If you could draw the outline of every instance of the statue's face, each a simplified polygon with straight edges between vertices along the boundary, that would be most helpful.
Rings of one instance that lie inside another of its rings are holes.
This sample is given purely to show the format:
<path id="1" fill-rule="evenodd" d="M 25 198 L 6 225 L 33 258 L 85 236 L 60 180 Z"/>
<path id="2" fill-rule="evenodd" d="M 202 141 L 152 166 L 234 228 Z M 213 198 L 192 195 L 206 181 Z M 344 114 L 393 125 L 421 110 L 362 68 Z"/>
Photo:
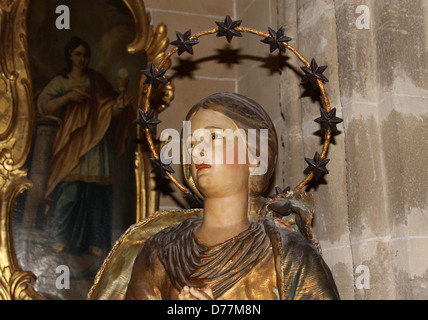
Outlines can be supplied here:
<path id="1" fill-rule="evenodd" d="M 246 152 L 245 137 L 239 134 L 237 125 L 231 119 L 220 113 L 212 110 L 199 109 L 191 118 L 191 131 L 192 141 L 187 141 L 191 157 L 191 163 L 190 168 L 191 174 L 198 188 L 205 197 L 221 197 L 248 190 L 250 171 L 250 166 Z"/>
<path id="2" fill-rule="evenodd" d="M 89 62 L 89 53 L 87 50 L 83 45 L 80 45 L 77 47 L 71 52 L 70 57 L 73 67 L 81 69 L 81 70 L 85 70 L 88 66 Z"/>

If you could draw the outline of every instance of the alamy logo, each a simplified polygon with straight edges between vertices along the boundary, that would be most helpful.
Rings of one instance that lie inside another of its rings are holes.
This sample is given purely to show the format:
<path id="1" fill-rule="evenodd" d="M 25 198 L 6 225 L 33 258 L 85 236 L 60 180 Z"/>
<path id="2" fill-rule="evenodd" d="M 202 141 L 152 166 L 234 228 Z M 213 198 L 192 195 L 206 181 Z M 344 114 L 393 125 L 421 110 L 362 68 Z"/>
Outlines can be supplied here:
<path id="1" fill-rule="evenodd" d="M 254 169 L 249 173 L 252 175 L 262 175 L 267 172 L 268 160 L 268 129 L 249 129 L 246 131 L 242 129 L 238 129 L 234 131 L 230 129 L 197 129 L 192 134 L 190 121 L 183 121 L 183 140 L 184 146 L 181 150 L 180 139 L 180 133 L 174 129 L 167 129 L 163 130 L 160 136 L 160 140 L 168 143 L 161 149 L 160 156 L 162 163 L 169 164 L 180 164 L 183 160 L 183 164 L 189 164 L 193 161 L 196 164 L 234 164 L 232 163 L 244 164 L 248 161 L 252 164 Z M 184 152 L 183 157 L 180 152 Z"/>
<path id="2" fill-rule="evenodd" d="M 358 14 L 360 14 L 357 18 L 355 24 L 356 25 L 357 29 L 361 30 L 364 29 L 370 29 L 370 10 L 368 6 L 366 5 L 358 5 L 355 12 Z"/>
<path id="3" fill-rule="evenodd" d="M 60 14 L 57 18 L 55 22 L 55 24 L 56 28 L 60 30 L 65 29 L 70 29 L 70 11 L 68 6 L 64 5 L 58 5 L 55 12 L 56 14 Z"/>
<path id="4" fill-rule="evenodd" d="M 60 275 L 56 278 L 56 288 L 59 290 L 66 289 L 70 289 L 70 271 L 68 266 L 64 265 L 58 265 L 56 269 L 56 273 Z"/>
<path id="5" fill-rule="evenodd" d="M 362 290 L 366 289 L 370 289 L 370 272 L 369 268 L 365 265 L 358 265 L 355 270 L 355 274 L 360 274 L 356 277 L 355 281 L 355 285 L 357 289 Z"/>

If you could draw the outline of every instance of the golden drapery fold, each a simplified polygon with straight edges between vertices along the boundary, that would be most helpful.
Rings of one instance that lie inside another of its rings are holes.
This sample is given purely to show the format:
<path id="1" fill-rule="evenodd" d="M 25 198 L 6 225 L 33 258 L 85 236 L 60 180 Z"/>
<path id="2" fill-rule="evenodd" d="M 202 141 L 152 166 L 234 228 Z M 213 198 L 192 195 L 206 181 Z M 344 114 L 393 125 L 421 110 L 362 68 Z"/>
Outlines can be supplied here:
<path id="1" fill-rule="evenodd" d="M 49 171 L 49 176 L 45 196 L 46 200 L 54 189 L 56 185 L 64 179 L 79 163 L 84 156 L 95 146 L 101 141 L 109 128 L 111 129 L 116 147 L 117 155 L 120 155 L 125 150 L 125 142 L 132 129 L 131 123 L 132 123 L 133 112 L 128 108 L 124 109 L 119 115 L 113 116 L 113 109 L 116 103 L 117 96 L 112 87 L 103 76 L 93 70 L 90 74 L 90 88 L 86 95 L 88 100 L 84 103 L 69 103 L 63 110 L 60 116 L 60 127 L 57 133 L 53 148 L 52 158 Z M 76 87 L 72 89 L 84 92 L 85 88 L 80 88 Z"/>
<path id="2" fill-rule="evenodd" d="M 195 231 L 201 224 L 202 218 L 190 218 L 179 225 L 163 231 L 151 238 L 146 245 L 150 247 L 154 246 L 163 248 L 159 253 L 160 260 L 173 285 L 181 290 L 185 285 L 198 288 L 208 286 L 212 289 L 214 298 L 218 298 L 249 272 L 261 260 L 267 255 L 270 245 L 269 239 L 263 229 L 262 225 L 257 222 L 252 222 L 249 228 L 231 239 L 214 246 L 206 246 L 197 238 Z"/>
<path id="3" fill-rule="evenodd" d="M 278 219 L 267 217 L 260 221 L 263 232 L 267 235 L 269 246 L 266 255 L 262 254 L 253 262 L 248 265 L 247 273 L 242 273 L 238 280 L 231 284 L 217 299 L 339 299 L 339 295 L 330 271 L 315 247 L 300 234 Z M 171 231 L 189 224 L 186 220 L 203 214 L 203 210 L 180 210 L 169 212 L 161 212 L 133 226 L 119 239 L 100 270 L 88 296 L 89 299 L 112 300 L 129 298 L 140 299 L 176 299 L 181 286 L 175 287 L 166 271 L 159 253 L 164 251 L 165 247 L 153 246 L 145 246 L 147 240 L 162 230 L 166 231 L 169 226 Z M 247 246 L 240 248 L 251 251 L 254 245 L 251 241 L 247 241 Z M 181 272 L 180 263 L 176 262 L 176 272 Z M 245 256 L 237 250 L 236 257 Z M 263 243 L 267 239 L 259 236 Z M 190 250 L 183 247 L 182 250 Z"/>

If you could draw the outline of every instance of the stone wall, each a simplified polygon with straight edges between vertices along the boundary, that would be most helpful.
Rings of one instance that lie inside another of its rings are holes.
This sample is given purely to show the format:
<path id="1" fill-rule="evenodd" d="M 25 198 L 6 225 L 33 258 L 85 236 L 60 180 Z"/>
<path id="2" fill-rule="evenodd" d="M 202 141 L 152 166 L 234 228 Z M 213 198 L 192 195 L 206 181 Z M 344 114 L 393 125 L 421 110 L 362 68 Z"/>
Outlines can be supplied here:
<path id="1" fill-rule="evenodd" d="M 428 154 L 428 137 L 427 122 L 428 108 L 427 29 L 428 7 L 425 1 L 306 1 L 278 0 L 278 18 L 303 54 L 309 58 L 315 57 L 320 64 L 329 66 L 325 73 L 330 81 L 326 86 L 332 105 L 343 119 L 342 134 L 336 137 L 328 155 L 332 159 L 329 165 L 330 174 L 324 178 L 327 185 L 321 184 L 314 193 L 318 199 L 317 215 L 314 227 L 316 236 L 320 239 L 326 260 L 331 267 L 343 298 L 370 299 L 427 299 L 428 257 L 423 251 L 428 242 L 428 201 L 427 192 L 428 170 L 424 160 Z M 295 155 L 302 149 L 311 150 L 318 139 L 311 134 L 312 120 L 319 113 L 308 98 L 297 99 L 300 93 L 287 90 L 290 76 L 285 72 L 282 77 L 281 108 L 288 110 L 301 105 L 301 113 L 293 119 L 302 121 L 302 144 L 297 143 Z M 360 16 L 369 13 L 364 22 L 368 30 L 355 23 Z M 301 161 L 301 157 L 292 157 L 289 166 L 294 169 Z M 289 135 L 283 138 L 291 145 L 296 144 L 293 137 Z M 356 12 L 361 4 L 365 10 Z M 369 274 L 365 284 L 361 280 Z M 300 134 L 298 124 L 295 129 Z"/>

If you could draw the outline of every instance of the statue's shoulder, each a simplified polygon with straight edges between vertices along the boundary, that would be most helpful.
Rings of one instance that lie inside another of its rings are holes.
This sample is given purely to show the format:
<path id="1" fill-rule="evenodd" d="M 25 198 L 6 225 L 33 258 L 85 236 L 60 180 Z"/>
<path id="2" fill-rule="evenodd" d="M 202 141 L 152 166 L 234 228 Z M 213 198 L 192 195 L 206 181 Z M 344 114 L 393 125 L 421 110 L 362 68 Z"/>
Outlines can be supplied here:
<path id="1" fill-rule="evenodd" d="M 148 238 L 145 245 L 148 245 L 150 241 L 151 246 L 164 248 L 167 245 L 177 240 L 181 239 L 183 233 L 185 233 L 189 230 L 193 230 L 197 226 L 199 226 L 202 220 L 202 216 L 198 214 L 203 212 L 201 211 L 195 211 L 190 213 L 190 216 L 183 216 L 181 211 L 179 217 L 173 214 L 167 217 L 173 219 L 167 219 L 164 221 L 158 221 L 158 223 L 161 223 L 161 230 L 155 233 Z M 158 228 L 158 225 L 154 225 L 150 228 Z M 196 213 L 196 216 L 191 214 Z"/>
<path id="2" fill-rule="evenodd" d="M 145 219 L 131 226 L 131 227 L 120 237 L 129 241 L 134 241 L 137 243 L 142 243 L 146 241 L 150 238 L 162 231 L 166 229 L 172 228 L 182 223 L 191 218 L 202 216 L 203 210 L 201 209 L 182 209 L 178 210 L 174 210 L 162 211 L 157 212 Z M 121 242 L 122 239 L 120 239 L 116 242 Z"/>
<path id="3" fill-rule="evenodd" d="M 279 218 L 265 217 L 262 222 L 275 250 L 283 256 L 287 253 L 292 252 L 314 254 L 319 254 L 318 247 L 313 242 L 309 240 L 297 229 L 296 229 Z"/>
<path id="4" fill-rule="evenodd" d="M 201 216 L 203 212 L 202 209 L 186 209 L 182 210 L 176 210 L 160 211 L 129 227 L 118 239 L 98 272 L 88 296 L 89 299 L 121 299 L 122 295 L 124 296 L 132 271 L 133 264 L 136 258 L 145 244 L 150 239 L 159 239 L 162 237 L 155 237 L 155 235 L 168 228 L 176 226 L 193 217 Z"/>

